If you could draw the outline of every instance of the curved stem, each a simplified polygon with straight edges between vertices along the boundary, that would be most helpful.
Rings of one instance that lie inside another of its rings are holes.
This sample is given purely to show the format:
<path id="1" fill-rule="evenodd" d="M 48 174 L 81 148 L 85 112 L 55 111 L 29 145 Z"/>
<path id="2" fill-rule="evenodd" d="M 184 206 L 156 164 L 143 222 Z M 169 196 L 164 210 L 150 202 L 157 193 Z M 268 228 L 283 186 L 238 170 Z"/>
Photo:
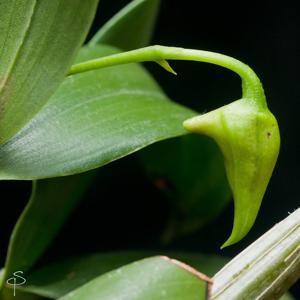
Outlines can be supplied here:
<path id="1" fill-rule="evenodd" d="M 172 47 L 158 46 L 152 46 L 148 47 L 142 48 L 139 49 L 112 55 L 80 63 L 72 66 L 68 74 L 71 75 L 97 69 L 100 68 L 123 64 L 138 62 L 154 61 L 158 63 L 169 71 L 171 70 L 166 64 L 166 60 L 182 60 L 204 62 L 218 65 L 231 70 L 239 75 L 242 80 L 243 94 L 243 98 L 247 98 L 260 108 L 264 108 L 267 106 L 262 86 L 259 79 L 252 69 L 247 65 L 231 57 L 213 52 Z"/>

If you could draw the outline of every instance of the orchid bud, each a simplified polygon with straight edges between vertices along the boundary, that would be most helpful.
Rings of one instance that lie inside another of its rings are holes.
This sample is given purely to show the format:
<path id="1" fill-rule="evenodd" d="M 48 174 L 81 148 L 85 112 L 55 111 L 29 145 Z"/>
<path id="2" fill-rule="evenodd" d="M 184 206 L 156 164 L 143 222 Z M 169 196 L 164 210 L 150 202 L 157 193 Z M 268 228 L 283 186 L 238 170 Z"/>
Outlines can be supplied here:
<path id="1" fill-rule="evenodd" d="M 263 197 L 274 168 L 279 153 L 280 139 L 279 129 L 276 119 L 267 107 L 259 107 L 247 99 L 240 99 L 230 104 L 205 114 L 189 119 L 184 122 L 184 127 L 190 131 L 206 135 L 214 139 L 219 146 L 223 154 L 228 181 L 233 194 L 235 211 L 233 229 L 231 235 L 222 247 L 228 246 L 237 242 L 245 236 L 251 228 L 256 218 Z"/>

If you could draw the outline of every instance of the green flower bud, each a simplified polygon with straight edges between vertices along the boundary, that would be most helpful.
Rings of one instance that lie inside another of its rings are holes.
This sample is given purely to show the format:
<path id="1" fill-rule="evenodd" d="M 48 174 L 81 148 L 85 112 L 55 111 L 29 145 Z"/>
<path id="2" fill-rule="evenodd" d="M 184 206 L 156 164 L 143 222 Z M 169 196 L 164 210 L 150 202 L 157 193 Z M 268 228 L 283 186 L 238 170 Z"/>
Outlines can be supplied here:
<path id="1" fill-rule="evenodd" d="M 247 99 L 242 99 L 205 114 L 190 119 L 184 122 L 184 127 L 190 131 L 206 135 L 214 139 L 219 146 L 222 152 L 224 157 L 227 176 L 233 195 L 235 208 L 233 229 L 231 235 L 222 247 L 228 246 L 237 242 L 245 236 L 251 228 L 256 218 L 263 197 L 274 168 L 279 153 L 280 139 L 279 129 L 276 119 L 267 107 L 259 107 Z"/>
<path id="2" fill-rule="evenodd" d="M 184 60 L 211 63 L 231 70 L 241 77 L 243 97 L 242 99 L 211 112 L 188 120 L 184 122 L 185 128 L 193 132 L 197 132 L 211 137 L 219 144 L 224 156 L 228 180 L 232 190 L 235 203 L 235 213 L 233 229 L 230 237 L 222 247 L 228 246 L 238 241 L 247 234 L 254 222 L 264 194 L 278 156 L 280 142 L 279 129 L 275 118 L 268 110 L 263 88 L 258 77 L 249 66 L 231 57 L 217 53 L 207 51 L 161 46 L 156 45 L 96 59 L 85 62 L 72 66 L 69 75 L 119 64 L 146 61 L 155 61 L 169 72 L 176 74 L 166 60 Z"/>

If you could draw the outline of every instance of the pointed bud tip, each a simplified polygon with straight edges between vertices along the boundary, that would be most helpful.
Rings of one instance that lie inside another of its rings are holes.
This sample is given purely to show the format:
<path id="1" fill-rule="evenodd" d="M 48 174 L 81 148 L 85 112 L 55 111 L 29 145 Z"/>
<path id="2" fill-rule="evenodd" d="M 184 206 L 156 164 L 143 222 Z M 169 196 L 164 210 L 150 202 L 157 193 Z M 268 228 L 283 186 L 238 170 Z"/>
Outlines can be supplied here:
<path id="1" fill-rule="evenodd" d="M 197 122 L 198 116 L 194 117 L 193 117 L 184 121 L 183 123 L 183 127 L 188 130 L 191 131 L 193 131 L 197 126 Z"/>
<path id="2" fill-rule="evenodd" d="M 184 128 L 190 132 L 202 134 L 213 137 L 213 133 L 215 132 L 216 124 L 216 120 L 218 117 L 219 111 L 216 110 L 214 111 L 197 116 L 191 118 L 184 121 L 183 124 Z"/>

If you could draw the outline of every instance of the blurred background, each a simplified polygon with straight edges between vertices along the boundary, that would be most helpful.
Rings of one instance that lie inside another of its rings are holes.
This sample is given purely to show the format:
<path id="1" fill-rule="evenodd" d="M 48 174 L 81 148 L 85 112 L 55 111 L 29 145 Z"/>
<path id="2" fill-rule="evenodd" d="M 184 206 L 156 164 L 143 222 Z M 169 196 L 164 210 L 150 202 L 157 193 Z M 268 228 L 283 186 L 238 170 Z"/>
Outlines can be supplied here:
<path id="1" fill-rule="evenodd" d="M 149 157 L 150 152 L 161 154 L 163 162 L 176 147 L 176 141 L 167 142 L 163 148 L 145 150 L 140 154 L 135 154 L 106 166 L 101 169 L 93 186 L 84 200 L 74 212 L 46 254 L 43 259 L 49 261 L 72 254 L 128 249 L 152 249 L 162 253 L 166 251 L 188 251 L 213 254 L 231 257 L 235 255 L 299 206 L 299 195 L 298 186 L 300 161 L 299 154 L 299 108 L 300 88 L 299 81 L 300 59 L 300 21 L 295 1 L 277 2 L 273 1 L 251 2 L 247 4 L 228 1 L 185 1 L 163 0 L 152 44 L 158 44 L 214 51 L 232 56 L 250 65 L 256 72 L 263 83 L 270 110 L 274 113 L 280 126 L 282 142 L 280 156 L 256 222 L 250 233 L 240 243 L 220 251 L 220 246 L 230 234 L 233 216 L 233 204 L 226 189 L 216 176 L 223 176 L 222 164 L 216 165 L 208 164 L 205 157 L 199 160 L 200 164 L 194 166 L 190 176 L 207 179 L 207 167 L 215 179 L 220 183 L 219 189 L 222 194 L 222 203 L 215 202 L 217 195 L 205 190 L 208 199 L 193 200 L 200 195 L 186 196 L 183 191 L 178 200 L 173 194 L 177 186 L 176 179 L 165 176 L 163 171 L 148 162 L 157 158 Z M 171 99 L 202 112 L 208 111 L 238 99 L 241 94 L 240 79 L 231 72 L 212 65 L 186 62 L 171 63 L 179 76 L 174 77 L 154 64 L 147 64 L 146 68 L 151 72 Z M 5 194 L 10 195 L 10 203 L 0 220 L 1 236 L 1 261 L 3 265 L 8 239 L 16 219 L 26 203 L 31 187 L 30 182 L 6 182 L 0 184 Z M 130 1 L 124 0 L 102 0 L 89 37 L 114 14 Z M 215 159 L 221 162 L 218 151 L 213 144 L 209 146 L 215 154 Z M 213 211 L 212 218 L 205 219 L 201 211 Z M 299 284 L 291 290 L 300 297 Z M 188 205 L 184 203 L 185 196 L 191 200 Z M 189 205 L 184 214 L 180 214 L 180 209 L 184 210 Z M 206 145 L 211 141 L 200 141 Z"/>

